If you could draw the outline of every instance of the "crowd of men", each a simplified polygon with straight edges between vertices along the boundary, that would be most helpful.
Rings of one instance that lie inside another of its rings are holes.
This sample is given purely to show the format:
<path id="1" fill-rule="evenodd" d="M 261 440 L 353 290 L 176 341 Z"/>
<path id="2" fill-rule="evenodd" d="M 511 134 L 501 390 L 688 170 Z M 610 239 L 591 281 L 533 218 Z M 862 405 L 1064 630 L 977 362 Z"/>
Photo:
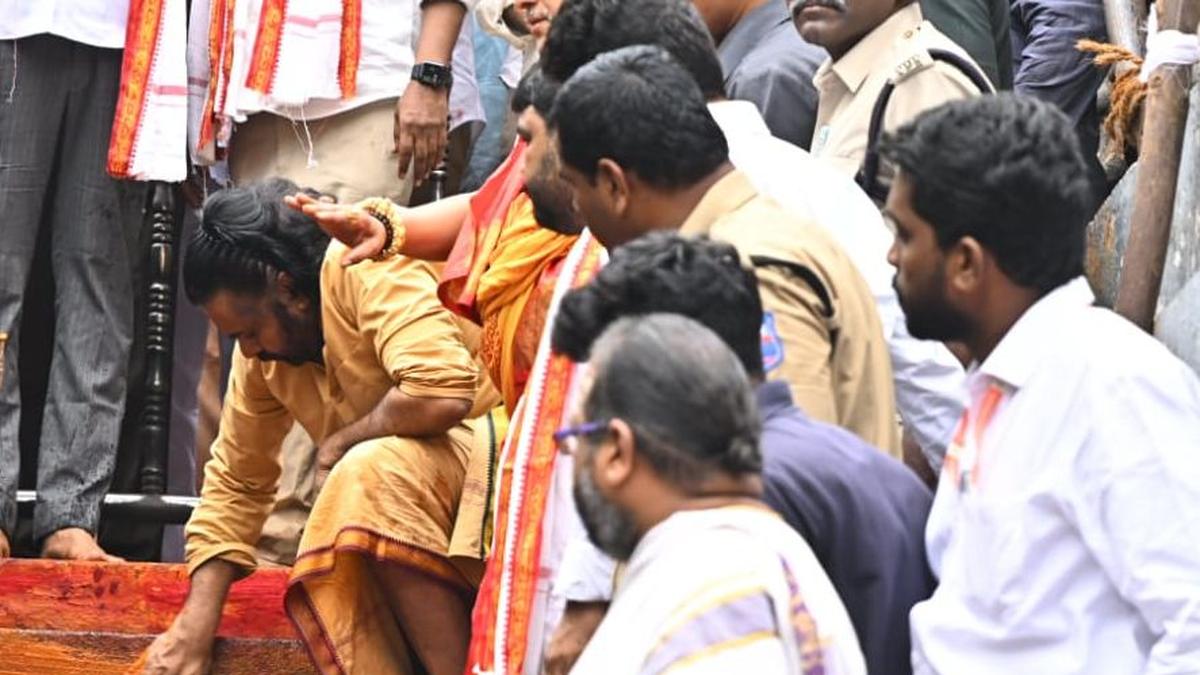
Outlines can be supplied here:
<path id="1" fill-rule="evenodd" d="M 208 195 L 183 249 L 183 293 L 236 348 L 198 505 L 185 531 L 190 594 L 172 625 L 142 655 L 143 673 L 206 673 L 228 587 L 266 561 L 292 567 L 284 604 L 319 673 L 1135 673 L 1200 673 L 1200 461 L 1200 378 L 1151 337 L 1097 303 L 1084 275 L 1085 229 L 1105 188 L 1096 159 L 1098 74 L 1073 47 L 1078 37 L 1105 38 L 1099 0 L 440 0 L 348 3 L 311 0 L 278 24 L 283 61 L 310 46 L 312 72 L 333 74 L 294 99 L 295 61 L 262 86 L 202 87 L 196 159 L 226 158 L 233 183 Z M 58 282 L 58 328 L 34 532 L 48 557 L 104 558 L 93 536 L 111 463 L 124 377 L 97 349 L 129 350 L 122 308 L 95 302 L 100 295 L 130 293 L 113 251 L 116 234 L 79 215 L 99 210 L 118 229 L 117 199 L 127 184 L 103 176 L 100 109 L 116 95 L 118 55 L 78 34 L 46 35 L 38 13 L 1 10 L 0 83 L 16 82 L 0 113 L 0 141 L 30 156 L 0 164 L 0 200 L 32 230 L 0 249 L 0 331 L 17 324 L 39 222 L 51 229 L 55 275 L 85 280 Z M 416 206 L 409 195 L 443 156 L 456 76 L 451 57 L 466 11 L 523 49 L 525 71 L 510 100 L 517 139 L 480 189 Z M 193 4 L 189 41 L 254 74 L 273 3 L 227 1 L 231 31 Z M 0 461 L 0 556 L 15 522 L 15 463 Z M 16 383 L 10 372 L 0 422 L 0 453 L 15 452 Z M 81 72 L 66 94 L 49 74 L 64 58 Z M 346 55 L 358 53 L 357 88 L 346 89 Z M 57 432 L 101 458 L 87 467 Z"/>

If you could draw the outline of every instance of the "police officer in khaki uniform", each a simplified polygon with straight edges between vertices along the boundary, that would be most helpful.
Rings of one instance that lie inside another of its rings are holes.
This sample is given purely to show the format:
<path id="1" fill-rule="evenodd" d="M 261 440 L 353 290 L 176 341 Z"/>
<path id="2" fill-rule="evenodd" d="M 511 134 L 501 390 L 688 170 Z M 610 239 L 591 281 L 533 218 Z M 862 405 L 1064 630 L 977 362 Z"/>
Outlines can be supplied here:
<path id="1" fill-rule="evenodd" d="M 871 118 L 889 81 L 894 88 L 881 112 L 882 131 L 891 131 L 924 111 L 942 103 L 980 94 L 982 85 L 990 88 L 981 70 L 960 47 L 924 19 L 915 0 L 788 0 L 796 28 L 806 41 L 825 47 L 831 56 L 820 68 L 815 77 L 819 100 L 812 154 L 830 161 L 850 175 L 858 175 L 868 149 Z"/>

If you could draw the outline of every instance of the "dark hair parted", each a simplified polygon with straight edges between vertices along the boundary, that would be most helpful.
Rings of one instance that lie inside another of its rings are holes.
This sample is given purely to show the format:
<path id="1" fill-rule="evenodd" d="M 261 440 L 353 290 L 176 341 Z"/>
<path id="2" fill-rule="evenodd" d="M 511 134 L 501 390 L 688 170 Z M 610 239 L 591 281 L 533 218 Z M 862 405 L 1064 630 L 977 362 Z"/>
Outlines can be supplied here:
<path id="1" fill-rule="evenodd" d="M 537 113 L 543 117 L 549 117 L 560 83 L 553 81 L 546 77 L 540 65 L 534 65 L 522 78 L 514 92 L 511 104 L 511 111 L 519 115 L 529 106 L 533 106 Z"/>
<path id="2" fill-rule="evenodd" d="M 651 186 L 666 189 L 688 188 L 713 172 L 729 158 L 726 138 L 707 109 L 705 100 L 694 80 L 660 47 L 634 46 L 603 54 L 572 76 L 559 90 L 548 122 L 558 133 L 561 158 L 566 164 L 593 180 L 600 160 L 607 157 Z"/>
<path id="3" fill-rule="evenodd" d="M 688 491 L 719 470 L 734 476 L 761 473 L 762 459 L 759 447 L 760 423 L 752 387 L 738 359 L 718 337 L 699 323 L 677 314 L 654 314 L 617 320 L 598 338 L 591 361 L 594 379 L 583 408 L 588 420 L 622 419 L 633 429 L 637 450 L 661 477 Z"/>
<path id="4" fill-rule="evenodd" d="M 612 323 L 624 317 L 660 313 L 680 314 L 697 321 L 718 335 L 737 356 L 750 377 L 761 378 L 763 371 L 761 332 L 763 309 L 754 272 L 743 266 L 734 246 L 703 237 L 692 238 L 661 231 L 648 234 L 614 250 L 610 261 L 587 286 L 568 292 L 561 301 L 552 332 L 552 348 L 576 361 L 586 361 L 595 340 Z"/>
<path id="5" fill-rule="evenodd" d="M 1071 121 L 1054 106 L 1032 98 L 1007 93 L 949 103 L 926 112 L 881 140 L 880 154 L 897 165 L 913 189 L 913 209 L 934 228 L 939 245 L 945 249 L 964 237 L 972 237 L 994 255 L 1001 270 L 1017 285 L 1047 292 L 1084 272 L 1085 231 L 1092 209 L 1087 167 Z"/>
<path id="6" fill-rule="evenodd" d="M 320 303 L 320 269 L 330 239 L 311 218 L 286 206 L 282 197 L 301 191 L 297 185 L 287 179 L 275 178 L 249 186 L 224 189 L 213 194 L 205 201 L 201 223 L 192 235 L 185 252 L 182 271 L 185 293 L 193 304 L 203 304 L 219 291 L 256 294 L 264 292 L 272 275 L 281 272 L 291 276 L 295 293 Z"/>
<path id="7" fill-rule="evenodd" d="M 571 0 L 564 4 L 552 23 L 541 58 L 542 67 L 548 77 L 563 83 L 600 54 L 633 45 L 659 46 L 669 52 L 692 76 L 707 100 L 724 96 L 724 76 L 712 38 L 700 15 L 689 0 Z"/>

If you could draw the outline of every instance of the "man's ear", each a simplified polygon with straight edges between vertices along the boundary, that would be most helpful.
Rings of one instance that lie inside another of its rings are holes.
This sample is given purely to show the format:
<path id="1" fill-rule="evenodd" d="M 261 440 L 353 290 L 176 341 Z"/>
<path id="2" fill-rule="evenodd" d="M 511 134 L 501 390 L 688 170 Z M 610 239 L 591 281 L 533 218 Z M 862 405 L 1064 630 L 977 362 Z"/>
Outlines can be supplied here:
<path id="1" fill-rule="evenodd" d="M 628 176 L 621 166 L 611 159 L 602 157 L 597 163 L 596 172 L 596 179 L 599 192 L 608 200 L 612 212 L 619 217 L 625 215 L 631 202 L 631 193 L 632 185 Z"/>
<path id="2" fill-rule="evenodd" d="M 609 422 L 609 436 L 596 450 L 592 459 L 595 471 L 594 475 L 598 486 L 608 492 L 619 489 L 629 481 L 636 465 L 635 438 L 632 428 L 622 420 L 616 419 Z"/>
<path id="3" fill-rule="evenodd" d="M 972 237 L 963 237 L 956 242 L 946 254 L 948 290 L 961 296 L 973 296 L 983 284 L 987 268 L 992 262 L 981 244 Z"/>
<path id="4" fill-rule="evenodd" d="M 310 300 L 303 295 L 296 292 L 295 286 L 295 282 L 292 276 L 286 272 L 277 272 L 274 278 L 274 284 L 276 293 L 283 305 L 290 309 L 300 311 L 307 311 L 310 307 Z"/>

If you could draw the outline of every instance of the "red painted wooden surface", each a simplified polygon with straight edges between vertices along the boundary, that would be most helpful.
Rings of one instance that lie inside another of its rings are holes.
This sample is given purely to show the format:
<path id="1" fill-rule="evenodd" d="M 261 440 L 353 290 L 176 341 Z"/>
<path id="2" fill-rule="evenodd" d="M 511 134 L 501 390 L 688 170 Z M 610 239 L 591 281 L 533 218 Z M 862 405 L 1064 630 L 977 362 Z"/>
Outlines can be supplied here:
<path id="1" fill-rule="evenodd" d="M 153 638 L 168 627 L 185 600 L 188 586 L 186 568 L 181 565 L 126 563 L 72 563 L 36 560 L 0 560 L 0 675 L 75 673 L 94 675 L 126 672 Z M 288 570 L 261 570 L 232 586 L 220 625 L 212 672 L 233 674 L 312 673 L 309 661 L 282 606 Z"/>
<path id="2" fill-rule="evenodd" d="M 153 638 L 148 636 L 102 633 L 72 633 L 48 631 L 26 631 L 0 628 L 0 675 L 126 675 Z M 314 673 L 304 648 L 297 640 L 220 638 L 215 646 L 211 672 L 215 675 L 308 675 Z"/>
<path id="3" fill-rule="evenodd" d="M 40 630 L 83 631 L 141 634 L 158 634 L 168 627 L 185 600 L 188 588 L 186 568 L 181 565 L 130 563 L 113 564 L 10 559 L 0 561 L 0 627 Z M 232 585 L 217 635 L 256 638 L 295 638 L 296 634 L 284 611 L 283 600 L 288 570 L 269 569 L 260 571 Z"/>

